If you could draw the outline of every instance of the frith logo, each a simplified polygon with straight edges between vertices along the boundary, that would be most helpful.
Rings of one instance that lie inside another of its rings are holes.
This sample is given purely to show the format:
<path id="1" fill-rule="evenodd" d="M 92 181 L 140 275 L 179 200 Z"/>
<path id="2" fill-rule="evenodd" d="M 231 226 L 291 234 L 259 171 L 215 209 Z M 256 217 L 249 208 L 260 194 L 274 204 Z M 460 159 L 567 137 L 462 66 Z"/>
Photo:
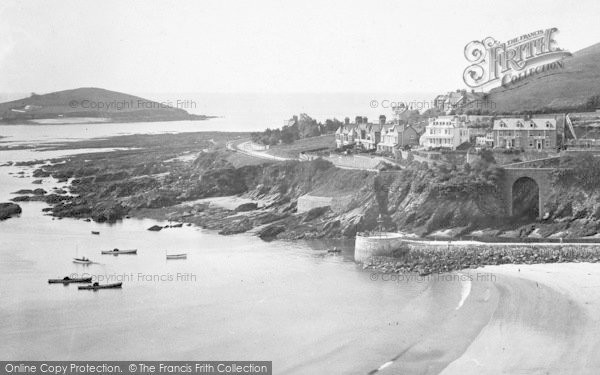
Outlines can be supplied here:
<path id="1" fill-rule="evenodd" d="M 564 67 L 562 59 L 572 54 L 557 47 L 553 37 L 558 31 L 557 27 L 544 30 L 540 30 L 512 39 L 502 44 L 491 37 L 486 38 L 481 41 L 473 41 L 465 46 L 464 55 L 471 64 L 465 70 L 463 74 L 464 81 L 469 87 L 490 89 L 501 85 L 506 86 L 534 74 Z"/>

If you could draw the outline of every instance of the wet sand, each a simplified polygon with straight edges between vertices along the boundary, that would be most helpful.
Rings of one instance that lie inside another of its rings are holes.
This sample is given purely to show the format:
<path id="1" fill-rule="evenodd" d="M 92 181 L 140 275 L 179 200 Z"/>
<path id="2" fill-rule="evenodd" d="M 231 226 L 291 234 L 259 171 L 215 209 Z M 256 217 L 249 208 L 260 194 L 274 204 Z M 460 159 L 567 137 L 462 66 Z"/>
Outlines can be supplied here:
<path id="1" fill-rule="evenodd" d="M 588 263 L 565 264 L 511 265 L 489 266 L 480 271 L 496 275 L 495 288 L 498 294 L 498 304 L 489 321 L 460 357 L 448 365 L 441 374 L 575 374 L 596 374 L 600 368 L 600 358 L 597 354 L 600 348 L 600 265 Z"/>

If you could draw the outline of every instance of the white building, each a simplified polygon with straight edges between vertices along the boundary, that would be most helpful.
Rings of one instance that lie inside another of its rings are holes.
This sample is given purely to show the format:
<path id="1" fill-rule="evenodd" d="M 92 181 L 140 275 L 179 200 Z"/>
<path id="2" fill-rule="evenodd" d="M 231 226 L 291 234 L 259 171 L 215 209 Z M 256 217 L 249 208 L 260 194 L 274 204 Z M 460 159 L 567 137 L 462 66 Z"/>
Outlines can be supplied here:
<path id="1" fill-rule="evenodd" d="M 420 144 L 425 148 L 442 148 L 455 149 L 460 145 L 469 141 L 470 138 L 469 129 L 464 122 L 461 122 L 457 116 L 441 116 L 439 117 L 429 118 L 429 124 L 425 127 L 425 132 L 420 139 Z"/>
<path id="2" fill-rule="evenodd" d="M 495 147 L 494 146 L 494 139 L 493 132 L 489 132 L 483 136 L 477 136 L 476 139 L 476 145 L 479 146 L 491 148 Z"/>

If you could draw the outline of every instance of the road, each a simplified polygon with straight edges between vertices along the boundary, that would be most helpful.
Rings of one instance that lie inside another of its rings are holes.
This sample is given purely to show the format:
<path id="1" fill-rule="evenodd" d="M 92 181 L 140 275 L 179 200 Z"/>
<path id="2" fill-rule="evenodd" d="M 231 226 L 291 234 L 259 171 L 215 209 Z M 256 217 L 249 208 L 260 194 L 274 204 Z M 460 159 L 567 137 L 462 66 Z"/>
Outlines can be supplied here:
<path id="1" fill-rule="evenodd" d="M 393 164 L 395 164 L 390 161 L 380 157 L 360 156 L 343 156 L 338 156 L 323 157 L 324 159 L 330 161 L 337 167 L 343 169 L 363 170 L 377 172 L 376 166 L 382 161 Z M 252 149 L 251 141 L 244 141 L 237 143 L 235 141 L 231 141 L 226 144 L 227 149 L 250 156 L 275 161 L 302 160 L 299 158 L 288 158 L 271 155 L 264 151 L 258 151 Z"/>

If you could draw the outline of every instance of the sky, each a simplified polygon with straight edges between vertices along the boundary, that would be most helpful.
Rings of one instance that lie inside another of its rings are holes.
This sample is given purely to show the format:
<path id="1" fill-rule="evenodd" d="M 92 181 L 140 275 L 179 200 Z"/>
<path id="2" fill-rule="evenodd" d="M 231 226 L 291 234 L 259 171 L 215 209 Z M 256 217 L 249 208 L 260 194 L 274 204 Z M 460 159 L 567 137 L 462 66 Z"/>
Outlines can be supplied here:
<path id="1" fill-rule="evenodd" d="M 50 92 L 79 87 L 99 87 L 133 94 L 149 92 L 181 93 L 186 92 L 328 93 L 345 92 L 442 92 L 466 87 L 461 75 L 468 64 L 463 53 L 466 43 L 490 36 L 503 41 L 540 29 L 555 27 L 559 29 L 556 39 L 558 46 L 573 52 L 600 41 L 600 2 L 595 0 L 573 1 L 494 1 L 488 0 L 420 1 L 355 1 L 301 0 L 279 1 L 262 0 L 248 1 L 205 0 L 201 1 L 111 1 L 52 1 L 2 0 L 0 6 L 0 93 Z"/>

